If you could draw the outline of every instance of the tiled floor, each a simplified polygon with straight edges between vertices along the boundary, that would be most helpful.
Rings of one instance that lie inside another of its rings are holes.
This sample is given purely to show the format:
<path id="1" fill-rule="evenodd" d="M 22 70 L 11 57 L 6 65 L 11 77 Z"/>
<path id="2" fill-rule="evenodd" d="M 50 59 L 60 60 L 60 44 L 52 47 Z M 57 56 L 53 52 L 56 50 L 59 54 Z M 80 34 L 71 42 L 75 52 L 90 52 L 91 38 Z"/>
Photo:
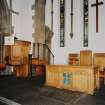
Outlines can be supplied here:
<path id="1" fill-rule="evenodd" d="M 105 105 L 105 87 L 99 91 L 98 91 L 93 95 L 87 95 L 83 93 L 78 92 L 74 92 L 66 90 L 53 88 L 44 86 L 45 85 L 36 85 L 39 83 L 36 83 L 36 79 L 26 79 L 22 78 L 8 77 L 0 77 L 0 96 L 10 99 L 23 105 Z M 6 104 L 1 104 L 0 102 L 0 105 L 4 105 Z"/>

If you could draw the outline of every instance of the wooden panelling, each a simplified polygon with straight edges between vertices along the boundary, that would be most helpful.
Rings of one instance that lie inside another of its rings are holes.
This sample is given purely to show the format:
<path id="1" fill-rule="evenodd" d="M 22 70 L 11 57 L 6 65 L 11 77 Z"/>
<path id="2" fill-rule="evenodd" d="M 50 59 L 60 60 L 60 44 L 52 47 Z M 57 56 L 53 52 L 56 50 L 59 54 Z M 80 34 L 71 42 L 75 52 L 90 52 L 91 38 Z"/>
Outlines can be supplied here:
<path id="1" fill-rule="evenodd" d="M 85 66 L 92 66 L 92 51 L 88 50 L 83 50 L 81 51 L 80 52 L 80 65 Z"/>
<path id="2" fill-rule="evenodd" d="M 95 83 L 95 75 L 94 68 L 91 66 L 74 66 L 58 65 L 47 65 L 46 68 L 46 85 L 51 86 L 62 88 L 75 91 L 79 91 L 84 92 L 89 94 L 93 94 L 95 87 L 96 87 L 94 81 Z"/>
<path id="3" fill-rule="evenodd" d="M 59 75 L 60 77 L 59 73 L 59 72 L 60 71 L 56 70 L 56 66 L 52 66 L 50 69 L 50 66 L 47 66 L 46 73 L 46 85 L 52 86 L 55 87 L 59 87 L 60 83 L 59 79 L 60 79 Z"/>

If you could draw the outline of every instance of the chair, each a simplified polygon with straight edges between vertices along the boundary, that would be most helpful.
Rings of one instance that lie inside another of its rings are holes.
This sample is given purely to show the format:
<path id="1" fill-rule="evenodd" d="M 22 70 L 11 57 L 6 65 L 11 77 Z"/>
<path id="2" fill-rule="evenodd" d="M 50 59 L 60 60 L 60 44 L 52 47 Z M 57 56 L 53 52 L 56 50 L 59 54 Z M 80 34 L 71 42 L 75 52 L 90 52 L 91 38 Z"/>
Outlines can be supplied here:
<path id="1" fill-rule="evenodd" d="M 75 53 L 70 53 L 69 56 L 68 60 L 68 64 L 73 65 L 79 65 L 79 54 Z"/>
<path id="2" fill-rule="evenodd" d="M 92 51 L 90 50 L 81 50 L 80 53 L 80 65 L 83 66 L 92 66 Z"/>

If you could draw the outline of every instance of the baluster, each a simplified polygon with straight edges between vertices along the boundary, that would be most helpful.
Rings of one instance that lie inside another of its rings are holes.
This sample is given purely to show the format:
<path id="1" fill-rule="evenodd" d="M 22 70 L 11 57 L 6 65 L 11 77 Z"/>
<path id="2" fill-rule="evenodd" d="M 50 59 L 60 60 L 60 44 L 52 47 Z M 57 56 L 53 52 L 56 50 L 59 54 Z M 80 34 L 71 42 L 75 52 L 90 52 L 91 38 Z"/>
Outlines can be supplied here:
<path id="1" fill-rule="evenodd" d="M 38 60 L 39 58 L 39 43 L 37 44 L 38 48 Z"/>

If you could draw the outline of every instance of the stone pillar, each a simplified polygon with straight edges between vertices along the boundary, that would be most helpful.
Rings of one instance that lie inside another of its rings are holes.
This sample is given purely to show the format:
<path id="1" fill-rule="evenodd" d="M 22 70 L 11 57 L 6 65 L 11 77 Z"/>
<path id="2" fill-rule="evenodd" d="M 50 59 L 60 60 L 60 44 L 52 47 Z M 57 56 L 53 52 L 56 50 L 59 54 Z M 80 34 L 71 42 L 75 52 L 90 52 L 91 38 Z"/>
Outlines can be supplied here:
<path id="1" fill-rule="evenodd" d="M 46 0 L 35 0 L 35 5 L 33 6 L 34 8 L 33 10 L 35 11 L 35 15 L 33 17 L 34 24 L 33 25 L 34 30 L 33 37 L 35 43 L 47 44 L 49 48 L 51 48 L 51 44 L 52 34 L 53 34 L 49 27 L 45 25 L 45 8 Z M 50 55 L 48 48 L 44 45 L 45 46 L 41 46 L 40 44 L 35 44 L 34 48 L 33 49 L 33 53 L 35 58 L 42 59 L 46 59 L 48 60 L 49 55 L 50 57 L 49 53 Z M 37 55 L 39 56 L 36 56 Z"/>
<path id="2" fill-rule="evenodd" d="M 48 26 L 45 26 L 45 42 L 48 46 L 51 50 L 51 42 L 53 34 L 53 33 Z"/>
<path id="3" fill-rule="evenodd" d="M 47 25 L 45 28 L 45 42 L 47 46 L 48 44 L 48 48 L 51 49 L 51 42 L 53 34 L 53 33 Z M 49 63 L 51 59 L 50 51 L 47 49 L 44 51 L 46 52 L 45 56 L 45 59 L 48 59 Z M 46 50 L 47 50 L 48 51 L 46 51 Z"/>
<path id="4" fill-rule="evenodd" d="M 45 43 L 45 0 L 35 0 L 35 10 L 34 23 L 34 32 L 35 30 L 33 37 L 35 42 L 40 43 Z"/>

